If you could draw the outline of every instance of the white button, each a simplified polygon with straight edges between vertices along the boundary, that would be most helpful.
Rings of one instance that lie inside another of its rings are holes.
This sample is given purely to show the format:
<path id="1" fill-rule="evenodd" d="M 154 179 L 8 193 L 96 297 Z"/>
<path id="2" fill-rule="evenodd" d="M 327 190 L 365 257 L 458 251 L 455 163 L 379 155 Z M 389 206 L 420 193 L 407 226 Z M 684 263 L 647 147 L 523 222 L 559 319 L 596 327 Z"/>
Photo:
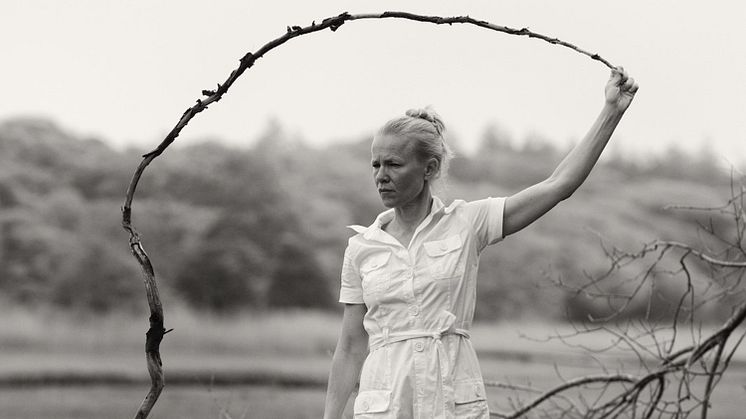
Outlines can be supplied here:
<path id="1" fill-rule="evenodd" d="M 415 305 L 411 305 L 413 306 L 409 306 L 409 313 L 413 316 L 417 316 L 419 313 L 419 307 Z"/>
<path id="2" fill-rule="evenodd" d="M 477 397 L 481 397 L 481 389 L 479 385 L 476 385 L 474 386 L 475 394 Z"/>
<path id="3" fill-rule="evenodd" d="M 447 250 L 448 247 L 446 243 L 440 243 L 440 250 Z"/>
<path id="4" fill-rule="evenodd" d="M 362 406 L 361 406 L 363 411 L 368 411 L 370 406 L 369 407 L 369 403 L 367 401 L 363 401 Z"/>
<path id="5" fill-rule="evenodd" d="M 418 342 L 415 343 L 414 348 L 417 352 L 422 352 L 424 349 L 424 345 L 423 343 L 418 341 Z"/>

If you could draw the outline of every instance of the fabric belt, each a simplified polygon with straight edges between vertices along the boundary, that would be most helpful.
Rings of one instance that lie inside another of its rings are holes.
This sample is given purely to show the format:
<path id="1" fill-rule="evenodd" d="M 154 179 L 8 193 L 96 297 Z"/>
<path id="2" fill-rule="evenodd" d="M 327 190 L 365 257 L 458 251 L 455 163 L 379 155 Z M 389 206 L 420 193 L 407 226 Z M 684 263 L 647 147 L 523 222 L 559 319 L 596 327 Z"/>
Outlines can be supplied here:
<path id="1" fill-rule="evenodd" d="M 411 331 L 390 333 L 388 328 L 384 328 L 380 339 L 376 339 L 370 343 L 370 351 L 373 351 L 390 344 L 404 341 L 412 339 L 425 338 L 433 338 L 436 342 L 440 341 L 443 336 L 450 335 L 459 335 L 468 339 L 470 338 L 470 334 L 468 330 L 462 329 L 453 329 L 449 328 L 442 331 Z"/>
<path id="2" fill-rule="evenodd" d="M 383 328 L 383 335 L 369 346 L 371 352 L 394 343 L 402 342 L 407 340 L 423 338 L 432 338 L 435 347 L 440 380 L 440 385 L 442 392 L 443 402 L 438 412 L 433 412 L 433 418 L 453 418 L 455 414 L 453 402 L 455 399 L 455 394 L 453 378 L 449 372 L 451 368 L 449 358 L 444 345 L 442 341 L 442 337 L 448 335 L 457 335 L 469 339 L 470 335 L 468 330 L 448 327 L 450 328 L 440 331 L 410 331 L 389 333 L 389 328 Z"/>

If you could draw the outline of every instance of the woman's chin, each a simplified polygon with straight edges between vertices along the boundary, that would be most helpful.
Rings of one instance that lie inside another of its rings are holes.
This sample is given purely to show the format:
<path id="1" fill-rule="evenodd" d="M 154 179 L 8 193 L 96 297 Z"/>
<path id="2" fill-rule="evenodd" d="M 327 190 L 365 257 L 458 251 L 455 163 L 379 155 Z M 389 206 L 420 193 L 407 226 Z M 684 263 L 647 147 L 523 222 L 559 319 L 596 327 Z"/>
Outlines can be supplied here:
<path id="1" fill-rule="evenodd" d="M 396 200 L 391 197 L 385 196 L 381 196 L 381 201 L 384 207 L 388 208 L 392 208 L 396 207 Z"/>
<path id="2" fill-rule="evenodd" d="M 386 199 L 382 199 L 381 201 L 384 207 L 389 208 L 393 208 L 396 206 L 394 201 L 392 200 Z"/>

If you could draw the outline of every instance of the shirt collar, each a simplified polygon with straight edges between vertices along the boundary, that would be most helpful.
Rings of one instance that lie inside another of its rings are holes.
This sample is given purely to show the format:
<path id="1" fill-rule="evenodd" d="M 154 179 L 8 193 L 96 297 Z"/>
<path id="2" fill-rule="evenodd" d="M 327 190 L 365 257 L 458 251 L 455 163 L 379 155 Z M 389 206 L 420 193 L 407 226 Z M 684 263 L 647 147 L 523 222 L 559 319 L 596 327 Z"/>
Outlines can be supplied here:
<path id="1" fill-rule="evenodd" d="M 379 214 L 371 225 L 367 227 L 365 227 L 358 225 L 353 225 L 347 226 L 356 232 L 362 234 L 365 239 L 371 239 L 377 232 L 382 231 L 382 226 L 386 224 L 392 220 L 394 216 L 394 209 L 392 208 Z M 437 196 L 433 196 L 431 208 L 429 215 L 423 220 L 423 222 L 431 220 L 434 216 L 441 212 L 447 214 L 451 212 L 454 206 L 453 204 L 446 208 L 443 203 Z"/>

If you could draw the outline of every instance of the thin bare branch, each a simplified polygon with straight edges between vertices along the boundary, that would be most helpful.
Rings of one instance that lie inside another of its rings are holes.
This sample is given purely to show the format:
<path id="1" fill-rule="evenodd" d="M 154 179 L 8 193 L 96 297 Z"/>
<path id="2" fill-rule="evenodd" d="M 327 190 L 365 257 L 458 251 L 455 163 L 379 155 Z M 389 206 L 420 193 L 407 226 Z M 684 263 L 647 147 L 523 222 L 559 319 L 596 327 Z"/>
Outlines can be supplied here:
<path id="1" fill-rule="evenodd" d="M 496 412 L 490 414 L 496 417 L 500 417 L 508 419 L 512 419 L 520 417 L 540 404 L 554 396 L 566 390 L 594 383 L 614 383 L 619 382 L 636 383 L 635 377 L 624 374 L 617 374 L 614 375 L 586 376 L 567 381 L 545 392 L 526 405 L 514 412 L 508 414 Z"/>
<path id="2" fill-rule="evenodd" d="M 746 261 L 734 261 L 717 259 L 698 250 L 689 245 L 674 241 L 656 241 L 654 244 L 665 246 L 673 247 L 686 250 L 693 255 L 710 264 L 721 267 L 738 268 L 746 268 Z"/>

